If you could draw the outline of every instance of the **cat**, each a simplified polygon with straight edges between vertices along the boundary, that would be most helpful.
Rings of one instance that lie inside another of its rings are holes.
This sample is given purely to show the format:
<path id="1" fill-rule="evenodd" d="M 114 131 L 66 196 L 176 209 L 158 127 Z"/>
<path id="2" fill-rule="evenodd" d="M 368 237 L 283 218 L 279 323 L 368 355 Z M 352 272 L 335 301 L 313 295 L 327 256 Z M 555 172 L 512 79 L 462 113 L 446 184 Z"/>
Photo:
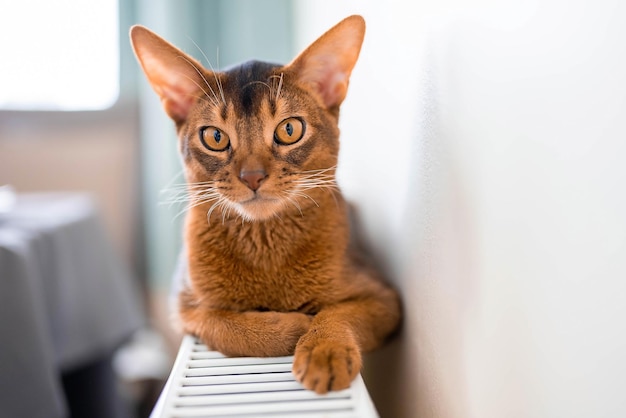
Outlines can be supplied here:
<path id="1" fill-rule="evenodd" d="M 229 356 L 275 356 L 294 355 L 293 374 L 306 388 L 321 393 L 348 388 L 362 367 L 362 353 L 380 347 L 397 328 L 401 317 L 399 296 L 366 261 L 365 257 L 351 244 L 347 205 L 334 179 L 339 149 L 338 110 L 346 95 L 351 72 L 357 60 L 365 34 L 364 18 L 354 15 L 343 20 L 310 45 L 287 66 L 251 61 L 222 72 L 205 69 L 200 63 L 141 25 L 132 27 L 129 35 L 138 61 L 166 111 L 175 124 L 191 203 L 185 218 L 185 238 L 189 284 L 179 294 L 178 310 L 184 331 L 201 339 L 207 346 Z"/>

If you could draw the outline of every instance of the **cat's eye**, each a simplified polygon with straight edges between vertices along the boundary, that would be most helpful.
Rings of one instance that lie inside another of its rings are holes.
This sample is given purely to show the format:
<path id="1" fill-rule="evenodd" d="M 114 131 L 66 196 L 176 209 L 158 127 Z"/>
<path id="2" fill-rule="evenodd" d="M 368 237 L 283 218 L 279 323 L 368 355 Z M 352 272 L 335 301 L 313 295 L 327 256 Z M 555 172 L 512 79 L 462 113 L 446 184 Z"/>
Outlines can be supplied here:
<path id="1" fill-rule="evenodd" d="M 293 144 L 300 140 L 304 136 L 305 130 L 305 124 L 303 120 L 299 118 L 295 117 L 290 118 L 286 119 L 279 124 L 275 130 L 274 135 L 274 140 L 279 144 L 284 145 L 288 145 Z"/>
<path id="2" fill-rule="evenodd" d="M 200 139 L 203 145 L 210 150 L 215 151 L 223 151 L 227 149 L 230 144 L 230 140 L 228 136 L 225 132 L 218 128 L 211 126 L 200 128 L 199 133 Z"/>

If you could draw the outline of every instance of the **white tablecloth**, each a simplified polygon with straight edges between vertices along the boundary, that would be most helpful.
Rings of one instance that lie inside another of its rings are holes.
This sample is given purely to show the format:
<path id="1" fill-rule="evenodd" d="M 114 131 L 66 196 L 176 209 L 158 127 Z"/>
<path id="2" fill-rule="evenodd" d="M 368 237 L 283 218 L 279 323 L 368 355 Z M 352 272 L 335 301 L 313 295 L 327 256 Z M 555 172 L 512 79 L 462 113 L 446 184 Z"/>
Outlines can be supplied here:
<path id="1" fill-rule="evenodd" d="M 8 213 L 0 214 L 0 415 L 10 417 L 66 417 L 67 411 L 61 384 L 61 374 L 110 352 L 143 323 L 143 318 L 137 290 L 127 270 L 121 264 L 111 248 L 92 200 L 85 194 L 21 194 L 14 209 Z"/>

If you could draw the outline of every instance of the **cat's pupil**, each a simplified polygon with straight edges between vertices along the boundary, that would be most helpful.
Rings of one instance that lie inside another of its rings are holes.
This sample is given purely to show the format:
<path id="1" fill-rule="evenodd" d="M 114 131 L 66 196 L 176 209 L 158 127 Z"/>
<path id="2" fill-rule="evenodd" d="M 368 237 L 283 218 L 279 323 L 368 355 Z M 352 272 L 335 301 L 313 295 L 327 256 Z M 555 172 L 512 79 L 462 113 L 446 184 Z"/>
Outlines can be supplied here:
<path id="1" fill-rule="evenodd" d="M 291 136 L 292 136 L 294 130 L 292 125 L 291 123 L 287 123 L 285 127 L 285 129 L 288 135 Z"/>
<path id="2" fill-rule="evenodd" d="M 219 144 L 221 140 L 221 134 L 219 130 L 215 129 L 213 135 L 214 139 L 217 144 Z"/>

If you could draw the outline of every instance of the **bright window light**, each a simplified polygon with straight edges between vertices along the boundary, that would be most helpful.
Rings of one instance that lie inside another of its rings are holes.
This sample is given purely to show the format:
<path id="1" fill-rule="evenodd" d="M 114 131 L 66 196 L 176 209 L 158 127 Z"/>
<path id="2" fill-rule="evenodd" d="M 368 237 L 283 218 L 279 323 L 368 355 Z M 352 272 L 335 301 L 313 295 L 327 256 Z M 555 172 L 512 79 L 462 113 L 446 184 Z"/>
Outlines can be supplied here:
<path id="1" fill-rule="evenodd" d="M 0 0 L 0 109 L 19 110 L 100 110 L 112 106 L 119 96 L 119 61 L 118 0 Z"/>

